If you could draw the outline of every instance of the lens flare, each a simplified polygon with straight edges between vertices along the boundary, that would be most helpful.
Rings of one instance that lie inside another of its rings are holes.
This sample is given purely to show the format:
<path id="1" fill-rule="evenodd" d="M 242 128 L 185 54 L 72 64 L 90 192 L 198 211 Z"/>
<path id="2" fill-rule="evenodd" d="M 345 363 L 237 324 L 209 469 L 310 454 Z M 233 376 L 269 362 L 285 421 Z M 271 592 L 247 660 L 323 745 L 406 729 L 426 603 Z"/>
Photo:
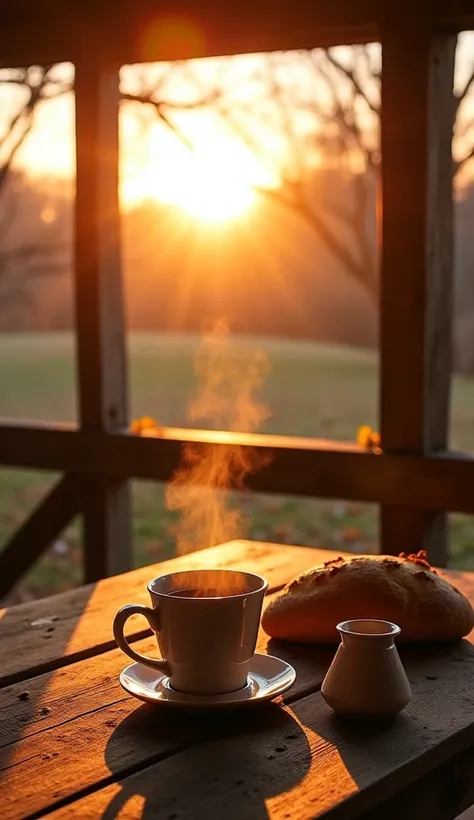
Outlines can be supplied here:
<path id="1" fill-rule="evenodd" d="M 206 56 L 206 38 L 200 25 L 187 16 L 160 16 L 150 21 L 141 35 L 140 52 L 143 62 L 152 62 L 162 60 L 182 60 Z"/>

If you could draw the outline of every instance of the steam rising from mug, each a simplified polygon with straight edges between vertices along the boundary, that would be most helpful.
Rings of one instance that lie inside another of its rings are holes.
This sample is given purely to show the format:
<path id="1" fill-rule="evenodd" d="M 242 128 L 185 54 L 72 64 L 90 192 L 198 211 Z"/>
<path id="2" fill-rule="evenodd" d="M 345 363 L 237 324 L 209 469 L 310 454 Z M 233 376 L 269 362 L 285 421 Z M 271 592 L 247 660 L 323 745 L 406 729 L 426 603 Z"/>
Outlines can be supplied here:
<path id="1" fill-rule="evenodd" d="M 242 487 L 246 476 L 263 464 L 255 450 L 230 443 L 204 445 L 191 443 L 185 446 L 180 465 L 167 487 L 166 498 L 168 509 L 180 511 L 181 515 L 177 528 L 177 550 L 179 554 L 193 551 L 245 535 L 245 521 L 241 510 L 232 507 L 226 489 Z M 237 432 L 255 432 L 269 415 L 268 409 L 255 398 L 255 391 L 260 387 L 269 368 L 268 359 L 262 352 L 245 349 L 244 344 L 233 346 L 229 338 L 229 330 L 226 320 L 218 320 L 204 337 L 196 357 L 195 370 L 198 381 L 198 391 L 188 410 L 189 421 L 209 429 Z"/>

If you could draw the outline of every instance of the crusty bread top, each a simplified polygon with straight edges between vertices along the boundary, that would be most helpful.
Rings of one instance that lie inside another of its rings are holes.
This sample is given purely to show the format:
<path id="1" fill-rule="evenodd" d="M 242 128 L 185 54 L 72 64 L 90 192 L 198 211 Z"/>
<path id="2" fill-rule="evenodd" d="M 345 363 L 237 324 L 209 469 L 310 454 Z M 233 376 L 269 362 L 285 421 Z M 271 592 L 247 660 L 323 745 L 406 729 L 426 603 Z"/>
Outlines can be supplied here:
<path id="1" fill-rule="evenodd" d="M 335 627 L 339 621 L 354 618 L 375 618 L 393 621 L 402 628 L 401 639 L 406 641 L 441 640 L 461 637 L 469 633 L 474 625 L 474 611 L 467 598 L 429 565 L 425 551 L 414 554 L 401 553 L 399 557 L 389 556 L 361 555 L 348 558 L 336 558 L 305 572 L 290 583 L 267 607 L 262 620 L 265 631 L 273 637 L 295 641 L 331 643 L 338 639 Z"/>
<path id="2" fill-rule="evenodd" d="M 341 570 L 347 577 L 350 584 L 355 578 L 359 582 L 375 570 L 378 583 L 380 579 L 380 567 L 387 571 L 393 582 L 397 583 L 396 571 L 404 567 L 403 582 L 405 584 L 407 571 L 422 582 L 433 579 L 429 576 L 435 576 L 439 573 L 428 563 L 426 551 L 420 551 L 416 554 L 400 553 L 398 557 L 383 555 L 357 555 L 346 558 L 339 556 L 302 573 L 288 584 L 286 589 L 299 592 L 308 591 L 313 592 L 315 584 L 323 583 L 329 578 L 337 576 L 342 579 Z M 457 593 L 461 594 L 459 590 L 449 584 Z"/>

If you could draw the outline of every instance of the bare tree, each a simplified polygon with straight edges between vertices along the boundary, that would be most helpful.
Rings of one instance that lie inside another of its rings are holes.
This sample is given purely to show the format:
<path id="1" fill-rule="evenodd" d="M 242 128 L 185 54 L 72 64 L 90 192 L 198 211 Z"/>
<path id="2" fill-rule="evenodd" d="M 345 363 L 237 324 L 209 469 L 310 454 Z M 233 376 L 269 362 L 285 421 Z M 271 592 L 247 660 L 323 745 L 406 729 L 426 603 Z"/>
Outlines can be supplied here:
<path id="1" fill-rule="evenodd" d="M 56 65 L 48 65 L 14 69 L 0 69 L 0 90 L 10 108 L 0 133 L 0 193 L 2 192 L 15 159 L 32 128 L 39 104 L 43 101 L 63 94 L 70 90 L 71 86 L 70 78 L 64 78 Z M 14 92 L 6 95 L 7 91 Z"/>
<path id="2" fill-rule="evenodd" d="M 26 280 L 36 276 L 44 270 L 53 273 L 57 268 L 56 249 L 36 236 L 32 236 L 26 229 L 21 237 L 15 227 L 25 217 L 20 213 L 19 201 L 23 175 L 19 174 L 13 179 L 12 172 L 18 155 L 32 129 L 38 107 L 43 100 L 64 94 L 70 87 L 60 76 L 53 65 L 0 70 L 0 90 L 3 100 L 3 109 L 6 113 L 0 132 L 0 306 L 5 307 L 13 302 L 30 305 L 31 297 L 26 285 Z"/>
<path id="3" fill-rule="evenodd" d="M 14 302 L 29 306 L 35 301 L 28 283 L 41 277 L 61 275 L 70 264 L 68 236 L 58 236 L 56 232 L 41 230 L 37 224 L 32 233 L 30 225 L 21 225 L 24 218 L 20 205 L 24 175 L 14 172 L 19 155 L 33 129 L 41 105 L 72 92 L 74 87 L 74 72 L 72 66 L 55 64 L 12 69 L 0 69 L 0 93 L 5 114 L 0 126 L 0 309 Z M 181 62 L 144 68 L 134 67 L 125 71 L 125 76 L 122 81 L 122 102 L 126 105 L 134 105 L 136 115 L 140 118 L 145 129 L 157 119 L 189 148 L 191 144 L 172 116 L 172 112 L 193 110 L 214 103 L 213 93 L 197 98 L 189 81 L 185 94 L 168 91 L 171 84 L 177 85 L 177 76 L 184 66 Z M 189 68 L 185 65 L 184 74 L 189 76 Z"/>
<path id="4" fill-rule="evenodd" d="M 0 122 L 0 194 L 5 186 L 16 158 L 32 129 L 39 106 L 46 101 L 50 101 L 72 91 L 74 87 L 74 74 L 72 68 L 66 68 L 61 65 L 56 64 L 45 66 L 34 66 L 16 69 L 0 69 L 0 93 L 6 100 L 9 110 L 2 125 Z M 174 97 L 166 98 L 167 87 L 176 76 L 183 68 L 182 62 L 158 65 L 154 70 L 150 67 L 145 68 L 133 67 L 123 82 L 122 101 L 150 107 L 161 122 L 174 132 L 176 136 L 190 146 L 184 135 L 180 131 L 169 112 L 192 110 L 212 104 L 217 97 L 217 92 L 207 92 L 200 98 L 193 96 L 192 87 L 188 82 L 187 88 L 191 90 L 191 98 Z M 184 76 L 189 74 L 189 66 L 184 66 Z"/>
<path id="5" fill-rule="evenodd" d="M 376 234 L 377 189 L 380 169 L 379 128 L 381 63 L 379 46 L 373 45 L 350 48 L 292 52 L 220 59 L 201 73 L 195 61 L 125 69 L 121 87 L 123 103 L 133 107 L 145 130 L 157 120 L 191 151 L 196 148 L 185 118 L 205 106 L 258 157 L 268 177 L 257 189 L 303 219 L 336 258 L 343 269 L 375 300 L 378 287 L 378 268 Z M 73 73 L 60 66 L 31 67 L 0 72 L 0 89 L 15 90 L 16 102 L 0 136 L 0 204 L 16 157 L 32 129 L 39 106 L 46 100 L 65 94 L 73 89 Z M 469 66 L 453 95 L 453 113 L 456 123 L 453 174 L 455 178 L 474 156 L 474 119 L 462 114 L 474 83 L 474 64 Z M 13 253 L 25 259 L 39 250 L 47 265 L 52 248 L 35 249 L 30 241 L 29 248 L 7 248 L 0 244 L 0 280 Z M 0 207 L 0 239 L 6 235 Z"/>
<path id="6" fill-rule="evenodd" d="M 216 109 L 231 131 L 260 158 L 273 174 L 274 183 L 257 188 L 263 196 L 270 197 L 299 216 L 316 234 L 338 261 L 345 272 L 359 282 L 374 301 L 378 291 L 378 266 L 376 232 L 377 193 L 381 159 L 379 145 L 381 66 L 380 47 L 373 45 L 348 48 L 321 49 L 258 56 L 246 81 L 253 93 L 245 98 L 221 84 Z M 453 178 L 457 177 L 474 155 L 474 119 L 464 115 L 464 106 L 474 86 L 474 61 L 453 93 L 454 143 Z M 276 156 L 271 153 L 270 145 L 277 145 Z"/>

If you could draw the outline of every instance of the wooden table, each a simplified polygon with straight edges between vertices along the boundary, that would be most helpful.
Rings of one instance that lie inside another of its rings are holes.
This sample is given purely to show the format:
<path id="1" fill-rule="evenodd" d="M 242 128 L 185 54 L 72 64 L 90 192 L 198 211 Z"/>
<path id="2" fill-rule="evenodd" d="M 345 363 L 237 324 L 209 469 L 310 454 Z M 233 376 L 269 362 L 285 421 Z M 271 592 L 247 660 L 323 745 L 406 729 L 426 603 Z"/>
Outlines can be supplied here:
<path id="1" fill-rule="evenodd" d="M 119 686 L 118 673 L 129 661 L 114 646 L 110 625 L 115 611 L 125 602 L 146 602 L 145 582 L 155 575 L 177 568 L 211 566 L 247 568 L 265 575 L 270 581 L 269 597 L 297 573 L 329 557 L 320 550 L 239 541 L 145 568 L 47 599 L 0 611 L 0 722 L 1 820 L 36 817 L 137 820 L 176 820 L 206 818 L 256 820 L 267 818 L 338 818 L 448 820 L 474 802 L 474 649 L 469 639 L 448 647 L 404 651 L 403 657 L 413 690 L 413 703 L 392 725 L 372 727 L 345 724 L 334 717 L 318 691 L 333 650 L 273 643 L 261 632 L 258 648 L 287 658 L 297 668 L 297 682 L 279 702 L 251 710 L 207 716 L 177 714 L 144 705 L 127 696 Z M 154 644 L 139 617 L 128 624 L 137 647 L 147 652 Z M 474 599 L 474 574 L 446 572 L 456 584 Z"/>

